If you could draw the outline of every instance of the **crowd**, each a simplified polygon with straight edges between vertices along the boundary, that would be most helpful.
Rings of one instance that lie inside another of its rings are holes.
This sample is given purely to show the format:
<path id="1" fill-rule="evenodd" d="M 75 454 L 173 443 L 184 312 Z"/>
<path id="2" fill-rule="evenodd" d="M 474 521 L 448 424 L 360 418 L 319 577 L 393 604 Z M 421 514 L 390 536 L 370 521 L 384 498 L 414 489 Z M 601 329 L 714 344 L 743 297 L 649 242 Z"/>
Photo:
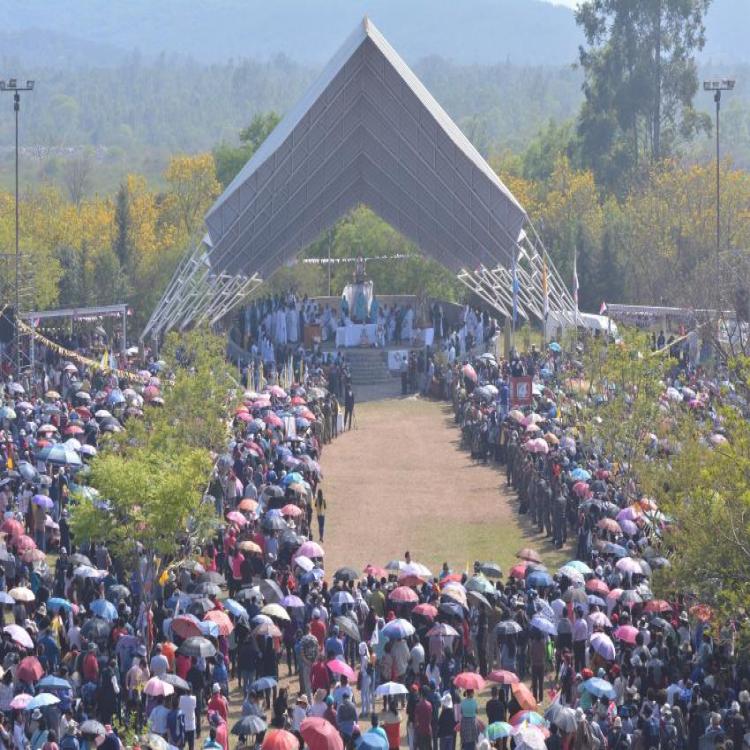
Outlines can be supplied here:
<path id="1" fill-rule="evenodd" d="M 575 540 L 575 559 L 551 572 L 534 549 L 518 550 L 518 563 L 507 572 L 491 561 L 476 561 L 471 570 L 429 570 L 406 553 L 403 559 L 332 571 L 325 569 L 326 501 L 320 457 L 339 424 L 322 368 L 309 368 L 286 390 L 275 381 L 245 392 L 232 422 L 232 438 L 208 489 L 224 522 L 215 537 L 187 557 L 148 592 L 140 589 L 136 561 L 119 559 L 104 539 L 76 540 L 67 522 L 77 492 L 88 491 L 82 478 L 104 432 L 122 430 L 160 397 L 165 364 L 157 360 L 128 365 L 138 382 L 93 370 L 54 354 L 44 357 L 44 372 L 28 393 L 8 375 L 3 385 L 0 504 L 5 545 L 0 551 L 1 642 L 0 741 L 4 748 L 42 750 L 117 749 L 125 742 L 159 750 L 169 746 L 228 750 L 231 739 L 268 750 L 394 749 L 405 743 L 413 750 L 489 747 L 525 750 L 730 747 L 743 745 L 750 720 L 750 669 L 735 653 L 732 626 L 718 627 L 709 608 L 678 594 L 669 601 L 654 599 L 649 583 L 653 569 L 669 564 L 659 547 L 658 528 L 668 522 L 653 499 L 629 497 L 617 483 L 614 468 L 558 410 L 565 374 L 578 366 L 555 346 L 501 363 L 489 354 L 471 360 L 464 354 L 440 365 L 425 356 L 420 388 L 427 391 L 436 383 L 453 398 L 457 421 L 476 459 L 505 463 L 508 483 L 517 491 L 519 513 L 562 548 Z M 694 373 L 683 372 L 670 387 L 669 399 L 700 402 L 710 412 L 712 392 Z M 509 375 L 534 376 L 534 403 L 523 410 L 509 408 Z M 447 337 L 447 349 L 464 347 L 457 334 Z"/>

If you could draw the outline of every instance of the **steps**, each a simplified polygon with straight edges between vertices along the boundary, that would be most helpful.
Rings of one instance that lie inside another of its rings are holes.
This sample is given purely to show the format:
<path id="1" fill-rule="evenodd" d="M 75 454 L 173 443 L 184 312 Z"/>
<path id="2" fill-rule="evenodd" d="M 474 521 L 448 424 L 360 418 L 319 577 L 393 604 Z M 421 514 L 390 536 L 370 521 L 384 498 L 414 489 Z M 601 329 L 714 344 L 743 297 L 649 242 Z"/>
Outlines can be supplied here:
<path id="1" fill-rule="evenodd" d="M 345 356 L 349 364 L 353 386 L 386 384 L 394 382 L 398 379 L 391 374 L 387 365 L 387 352 L 380 349 L 350 348 L 345 350 Z"/>

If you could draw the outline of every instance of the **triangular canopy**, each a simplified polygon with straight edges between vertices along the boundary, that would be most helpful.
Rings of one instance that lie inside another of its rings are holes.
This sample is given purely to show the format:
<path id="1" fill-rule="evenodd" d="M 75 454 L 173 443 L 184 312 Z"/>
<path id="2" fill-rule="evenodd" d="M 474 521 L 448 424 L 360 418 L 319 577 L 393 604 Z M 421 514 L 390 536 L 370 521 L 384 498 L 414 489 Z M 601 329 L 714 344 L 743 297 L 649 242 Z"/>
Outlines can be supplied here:
<path id="1" fill-rule="evenodd" d="M 422 251 L 454 271 L 511 264 L 526 214 L 513 195 L 368 18 L 357 27 L 295 107 L 283 119 L 216 202 L 206 217 L 208 261 L 214 274 L 268 277 L 278 268 L 293 261 L 297 254 L 355 205 L 364 203 L 418 245 Z"/>

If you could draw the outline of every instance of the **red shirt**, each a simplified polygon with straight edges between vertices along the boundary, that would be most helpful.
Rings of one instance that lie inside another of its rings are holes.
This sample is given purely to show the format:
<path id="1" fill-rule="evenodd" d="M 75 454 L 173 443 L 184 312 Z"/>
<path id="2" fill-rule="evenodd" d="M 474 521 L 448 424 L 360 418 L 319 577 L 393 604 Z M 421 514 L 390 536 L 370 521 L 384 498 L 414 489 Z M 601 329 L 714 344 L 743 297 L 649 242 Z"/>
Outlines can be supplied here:
<path id="1" fill-rule="evenodd" d="M 191 667 L 191 658 L 179 653 L 175 657 L 175 670 L 178 676 L 183 679 L 187 679 L 187 675 Z"/>
<path id="2" fill-rule="evenodd" d="M 322 689 L 327 690 L 330 685 L 330 677 L 325 663 L 317 661 L 311 667 L 310 677 L 312 690 Z"/>
<path id="3" fill-rule="evenodd" d="M 217 712 L 224 720 L 226 723 L 228 716 L 228 707 L 227 700 L 219 693 L 215 693 L 209 701 L 207 705 L 207 710 Z"/>
<path id="4" fill-rule="evenodd" d="M 216 741 L 221 744 L 224 750 L 228 750 L 228 741 L 227 724 L 225 720 L 215 728 L 216 732 Z"/>
<path id="5" fill-rule="evenodd" d="M 313 619 L 310 624 L 310 631 L 316 638 L 318 640 L 319 646 L 322 650 L 324 648 L 324 644 L 326 632 L 326 627 L 322 620 L 318 619 Z"/>
<path id="6" fill-rule="evenodd" d="M 415 711 L 415 729 L 418 734 L 424 736 L 432 736 L 432 724 L 433 712 L 432 705 L 424 696 L 417 705 Z"/>

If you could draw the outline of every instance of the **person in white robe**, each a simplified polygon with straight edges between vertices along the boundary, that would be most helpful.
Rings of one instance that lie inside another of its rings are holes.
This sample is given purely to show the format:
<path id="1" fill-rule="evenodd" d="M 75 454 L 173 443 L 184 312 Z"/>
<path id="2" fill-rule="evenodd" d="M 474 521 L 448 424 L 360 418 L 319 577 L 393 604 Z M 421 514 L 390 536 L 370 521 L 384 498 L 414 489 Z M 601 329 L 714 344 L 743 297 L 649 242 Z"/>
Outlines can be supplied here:
<path id="1" fill-rule="evenodd" d="M 295 303 L 289 306 L 286 312 L 286 317 L 287 339 L 289 343 L 296 344 L 299 339 L 298 327 L 299 316 Z"/>
<path id="2" fill-rule="evenodd" d="M 288 340 L 287 335 L 287 324 L 286 313 L 283 307 L 280 307 L 275 316 L 275 343 L 280 346 L 285 346 Z"/>
<path id="3" fill-rule="evenodd" d="M 413 334 L 414 313 L 410 305 L 409 305 L 404 315 L 401 333 L 401 339 L 410 342 L 412 341 L 414 333 Z"/>

